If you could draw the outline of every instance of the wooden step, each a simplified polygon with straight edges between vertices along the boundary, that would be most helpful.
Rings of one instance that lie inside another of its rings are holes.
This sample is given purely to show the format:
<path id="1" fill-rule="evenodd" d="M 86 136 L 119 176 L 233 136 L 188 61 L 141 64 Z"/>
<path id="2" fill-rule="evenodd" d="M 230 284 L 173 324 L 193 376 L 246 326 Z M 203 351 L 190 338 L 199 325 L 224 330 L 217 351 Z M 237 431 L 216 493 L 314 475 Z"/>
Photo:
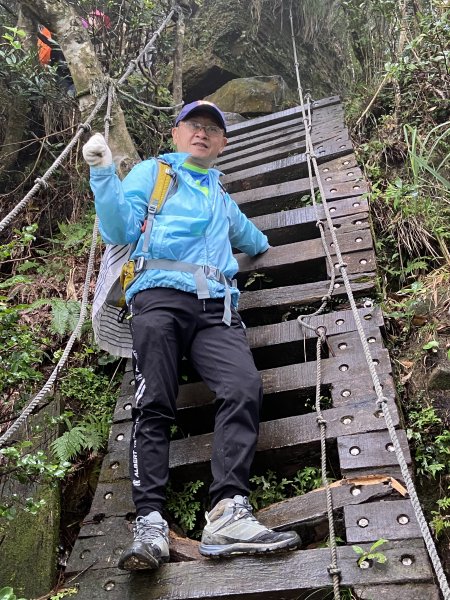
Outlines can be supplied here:
<path id="1" fill-rule="evenodd" d="M 212 560 L 174 563 L 162 566 L 157 572 L 143 572 L 132 575 L 114 568 L 89 569 L 77 579 L 80 587 L 77 596 L 78 600 L 168 600 L 220 599 L 235 600 L 242 598 L 249 600 L 279 600 L 283 598 L 297 599 L 301 593 L 330 589 L 331 580 L 327 570 L 330 562 L 330 553 L 328 548 L 314 550 L 296 551 L 281 555 L 223 560 L 219 563 Z M 387 559 L 385 564 L 362 570 L 357 563 L 357 556 L 351 547 L 341 547 L 337 549 L 339 567 L 341 571 L 341 585 L 345 587 L 364 585 L 390 585 L 432 581 L 432 576 L 426 552 L 420 540 L 409 540 L 388 543 L 383 551 Z M 370 543 L 362 546 L 369 551 Z M 110 553 L 114 556 L 114 541 Z"/>

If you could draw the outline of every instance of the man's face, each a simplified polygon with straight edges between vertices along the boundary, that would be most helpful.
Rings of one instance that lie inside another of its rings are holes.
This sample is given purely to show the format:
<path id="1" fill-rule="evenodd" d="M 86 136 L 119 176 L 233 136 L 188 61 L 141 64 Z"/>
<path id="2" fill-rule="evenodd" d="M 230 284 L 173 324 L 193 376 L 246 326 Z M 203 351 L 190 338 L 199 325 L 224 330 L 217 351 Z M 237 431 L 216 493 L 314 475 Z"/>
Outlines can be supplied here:
<path id="1" fill-rule="evenodd" d="M 178 152 L 185 152 L 191 154 L 191 161 L 200 166 L 209 167 L 212 163 L 222 152 L 227 142 L 224 132 L 218 125 L 218 123 L 207 113 L 198 112 L 188 116 L 186 120 L 180 122 L 177 127 L 172 128 L 172 136 Z M 206 127 L 213 127 L 216 131 L 206 131 L 205 129 L 196 127 L 196 130 L 194 124 L 200 124 Z"/>

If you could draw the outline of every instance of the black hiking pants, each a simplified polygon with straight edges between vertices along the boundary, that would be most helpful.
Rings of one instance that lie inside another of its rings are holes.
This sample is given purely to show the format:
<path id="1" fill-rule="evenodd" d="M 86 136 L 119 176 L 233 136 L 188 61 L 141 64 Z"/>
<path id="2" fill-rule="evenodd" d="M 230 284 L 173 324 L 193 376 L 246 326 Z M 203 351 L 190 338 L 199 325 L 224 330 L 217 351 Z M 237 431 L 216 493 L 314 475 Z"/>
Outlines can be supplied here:
<path id="1" fill-rule="evenodd" d="M 211 461 L 213 481 L 210 490 L 212 507 L 220 500 L 237 494 L 248 495 L 249 475 L 257 441 L 262 393 L 261 379 L 253 361 L 240 316 L 233 309 L 231 327 L 222 323 L 224 306 L 223 299 L 199 300 L 196 295 L 168 288 L 155 288 L 140 292 L 133 298 L 131 326 L 133 339 L 133 363 L 135 374 L 135 405 L 132 411 L 133 425 L 130 448 L 130 469 L 133 497 L 138 516 L 143 516 L 154 510 L 162 511 L 169 474 L 169 450 L 170 428 L 175 422 L 180 364 L 183 356 L 188 357 L 200 376 L 216 396 L 216 409 Z"/>

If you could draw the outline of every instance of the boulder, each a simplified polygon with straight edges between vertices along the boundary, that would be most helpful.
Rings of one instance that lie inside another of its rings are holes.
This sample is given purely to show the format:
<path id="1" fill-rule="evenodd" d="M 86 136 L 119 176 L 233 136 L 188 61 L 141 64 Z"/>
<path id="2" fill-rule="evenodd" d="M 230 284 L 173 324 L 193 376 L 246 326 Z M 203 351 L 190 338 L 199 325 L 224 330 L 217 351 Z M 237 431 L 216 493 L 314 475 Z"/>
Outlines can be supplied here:
<path id="1" fill-rule="evenodd" d="M 281 76 L 276 75 L 274 76 L 258 76 L 254 77 L 233 79 L 224 85 L 212 94 L 206 97 L 206 99 L 217 104 L 223 111 L 237 113 L 244 115 L 255 116 L 275 112 L 283 109 L 289 95 L 289 91 L 286 84 Z"/>

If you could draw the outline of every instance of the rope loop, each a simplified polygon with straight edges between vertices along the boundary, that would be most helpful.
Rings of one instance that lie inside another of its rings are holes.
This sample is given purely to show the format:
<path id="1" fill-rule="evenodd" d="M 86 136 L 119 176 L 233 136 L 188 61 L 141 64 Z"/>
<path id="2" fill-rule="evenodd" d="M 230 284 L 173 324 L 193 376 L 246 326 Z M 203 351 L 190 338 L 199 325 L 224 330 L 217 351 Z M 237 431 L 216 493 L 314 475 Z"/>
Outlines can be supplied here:
<path id="1" fill-rule="evenodd" d="M 78 130 L 82 129 L 84 132 L 89 133 L 92 131 L 92 128 L 90 124 L 88 123 L 80 123 L 78 126 Z"/>
<path id="2" fill-rule="evenodd" d="M 336 268 L 340 270 L 345 269 L 349 266 L 348 265 L 346 262 L 341 262 L 337 264 Z"/>
<path id="3" fill-rule="evenodd" d="M 377 397 L 376 404 L 381 410 L 388 403 L 388 399 L 384 396 L 380 398 L 378 398 Z"/>
<path id="4" fill-rule="evenodd" d="M 322 343 L 325 343 L 326 341 L 326 336 L 327 330 L 325 326 L 322 325 L 318 327 L 315 330 L 316 335 L 321 339 Z"/>
<path id="5" fill-rule="evenodd" d="M 335 566 L 331 565 L 327 567 L 327 570 L 330 576 L 338 576 L 340 579 L 342 573 L 341 569 L 340 569 Z"/>
<path id="6" fill-rule="evenodd" d="M 104 120 L 105 124 L 106 122 L 110 124 L 111 124 L 113 120 L 113 118 L 111 116 L 105 115 L 103 120 Z"/>
<path id="7" fill-rule="evenodd" d="M 316 420 L 319 425 L 323 425 L 325 427 L 327 426 L 327 422 L 325 418 L 323 416 L 319 415 L 316 418 Z"/>
<path id="8" fill-rule="evenodd" d="M 323 221 L 319 219 L 319 220 L 316 221 L 315 226 L 318 228 L 322 227 L 323 229 L 324 225 Z"/>
<path id="9" fill-rule="evenodd" d="M 36 184 L 40 186 L 44 189 L 47 190 L 49 187 L 49 185 L 45 179 L 39 177 L 35 179 L 35 184 Z"/>
<path id="10" fill-rule="evenodd" d="M 330 302 L 332 300 L 332 296 L 328 294 L 329 295 L 325 295 L 321 298 L 321 302 Z"/>

